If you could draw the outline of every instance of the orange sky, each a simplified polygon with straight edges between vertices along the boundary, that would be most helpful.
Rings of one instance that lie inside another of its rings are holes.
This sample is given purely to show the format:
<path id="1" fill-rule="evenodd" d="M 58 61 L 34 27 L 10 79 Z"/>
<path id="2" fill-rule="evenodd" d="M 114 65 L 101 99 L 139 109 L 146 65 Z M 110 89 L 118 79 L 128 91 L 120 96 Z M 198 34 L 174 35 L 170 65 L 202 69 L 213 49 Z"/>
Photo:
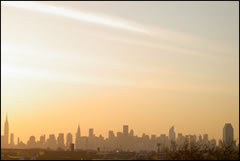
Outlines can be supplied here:
<path id="1" fill-rule="evenodd" d="M 159 135 L 163 133 L 168 134 L 168 129 L 175 124 L 175 130 L 184 134 L 201 134 L 208 133 L 210 138 L 222 139 L 222 130 L 225 123 L 230 122 L 234 128 L 235 139 L 239 139 L 239 69 L 239 30 L 238 3 L 205 3 L 199 6 L 185 3 L 177 7 L 168 3 L 140 3 L 135 5 L 130 1 L 127 8 L 125 3 L 118 2 L 112 3 L 103 3 L 97 8 L 98 3 L 68 2 L 41 2 L 23 5 L 7 2 L 2 4 L 1 28 L 2 71 L 1 78 L 1 123 L 3 128 L 6 113 L 9 115 L 10 131 L 26 142 L 30 135 L 38 136 L 45 134 L 68 132 L 76 133 L 78 122 L 81 127 L 82 135 L 88 135 L 88 128 L 94 128 L 96 134 L 107 136 L 108 130 L 121 131 L 124 124 L 128 124 L 138 136 L 143 133 Z M 197 29 L 193 30 L 196 18 L 200 21 Z M 184 17 L 185 28 L 177 21 Z M 140 12 L 143 7 L 148 11 L 144 16 Z M 221 24 L 223 19 L 227 21 L 227 25 Z M 210 22 L 211 26 L 200 26 Z M 160 21 L 156 15 L 162 16 Z M 117 10 L 118 6 L 124 10 Z M 166 6 L 170 10 L 163 10 Z M 200 20 L 199 13 L 203 14 Z M 188 10 L 189 6 L 193 10 Z"/>

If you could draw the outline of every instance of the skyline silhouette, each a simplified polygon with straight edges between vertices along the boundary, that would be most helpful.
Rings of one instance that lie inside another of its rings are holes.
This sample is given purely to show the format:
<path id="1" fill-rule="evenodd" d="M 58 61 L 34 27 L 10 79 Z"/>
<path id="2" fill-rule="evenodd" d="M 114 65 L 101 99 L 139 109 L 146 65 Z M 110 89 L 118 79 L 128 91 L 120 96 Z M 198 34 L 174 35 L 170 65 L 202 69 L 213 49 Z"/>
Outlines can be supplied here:
<path id="1" fill-rule="evenodd" d="M 122 158 L 129 159 L 134 158 L 177 159 L 209 159 L 236 158 L 236 150 L 239 144 L 239 3 L 232 1 L 169 2 L 165 1 L 94 2 L 70 1 L 1 1 L 1 128 L 1 147 L 5 147 L 2 156 L 7 159 L 16 158 L 21 159 L 27 157 L 31 159 L 42 158 L 60 158 L 85 159 Z M 45 149 L 23 149 L 27 147 L 37 148 L 42 147 Z M 231 147 L 224 143 L 231 142 Z"/>
<path id="2" fill-rule="evenodd" d="M 89 128 L 88 136 L 82 136 L 81 133 L 80 125 L 78 125 L 75 138 L 71 132 L 67 133 L 66 138 L 64 133 L 58 133 L 58 136 L 56 138 L 55 134 L 50 134 L 48 139 L 45 134 L 40 136 L 38 141 L 35 136 L 30 136 L 26 144 L 18 137 L 16 145 L 14 142 L 14 133 L 11 134 L 9 139 L 9 130 L 8 115 L 6 115 L 4 130 L 4 135 L 0 137 L 2 141 L 1 148 L 6 149 L 16 149 L 31 149 L 38 148 L 43 149 L 62 150 L 71 151 L 72 149 L 79 150 L 91 150 L 102 149 L 105 151 L 121 150 L 122 151 L 139 151 L 146 150 L 144 151 L 159 150 L 161 144 L 162 148 L 170 148 L 172 143 L 175 142 L 180 149 L 184 144 L 186 142 L 192 144 L 206 145 L 212 147 L 227 145 L 239 146 L 239 141 L 236 139 L 234 139 L 234 130 L 231 123 L 226 123 L 223 128 L 223 132 L 222 139 L 217 140 L 213 138 L 211 139 L 208 138 L 208 134 L 199 135 L 189 134 L 185 135 L 181 133 L 176 133 L 173 125 L 169 130 L 168 135 L 164 134 L 154 135 L 155 134 L 148 135 L 144 133 L 140 136 L 134 135 L 134 129 L 129 130 L 129 125 L 123 125 L 122 132 L 115 132 L 111 130 L 108 131 L 108 137 L 104 138 L 101 134 L 97 137 L 94 133 L 94 128 Z"/>

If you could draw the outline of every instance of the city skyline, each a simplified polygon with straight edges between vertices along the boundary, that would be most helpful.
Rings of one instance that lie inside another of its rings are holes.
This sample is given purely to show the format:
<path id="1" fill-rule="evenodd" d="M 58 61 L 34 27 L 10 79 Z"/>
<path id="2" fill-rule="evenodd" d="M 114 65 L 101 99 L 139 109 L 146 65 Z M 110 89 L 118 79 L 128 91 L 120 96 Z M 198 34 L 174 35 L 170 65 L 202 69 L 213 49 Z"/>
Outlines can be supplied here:
<path id="1" fill-rule="evenodd" d="M 235 140 L 235 146 L 239 145 L 239 139 L 234 137 L 233 128 L 231 123 L 225 123 L 223 130 L 223 134 L 221 139 L 217 140 L 214 138 L 209 138 L 207 133 L 197 135 L 195 134 L 184 134 L 180 132 L 175 133 L 175 128 L 173 125 L 169 130 L 168 135 L 163 133 L 158 135 L 154 134 L 149 134 L 143 133 L 139 136 L 135 134 L 133 128 L 129 129 L 129 125 L 122 125 L 122 131 L 116 132 L 112 130 L 107 131 L 109 136 L 105 137 L 100 134 L 95 136 L 94 128 L 89 128 L 88 135 L 81 135 L 81 129 L 79 123 L 76 132 L 76 136 L 74 137 L 74 133 L 72 132 L 65 133 L 52 134 L 54 133 L 49 134 L 48 138 L 46 134 L 42 134 L 38 140 L 35 135 L 30 136 L 27 142 L 22 141 L 20 137 L 17 137 L 17 142 L 15 145 L 14 133 L 9 133 L 9 128 L 8 115 L 6 115 L 4 130 L 4 134 L 5 135 L 1 136 L 2 141 L 1 148 L 42 148 L 46 149 L 48 148 L 57 150 L 59 147 L 63 150 L 70 150 L 72 144 L 75 144 L 74 148 L 77 150 L 82 149 L 86 149 L 87 150 L 85 142 L 86 142 L 86 139 L 91 139 L 87 141 L 87 142 L 94 138 L 100 138 L 103 142 L 94 148 L 89 149 L 96 150 L 100 146 L 106 148 L 104 141 L 109 141 L 109 139 L 114 140 L 115 137 L 119 139 L 124 136 L 128 136 L 140 138 L 144 139 L 144 137 L 147 137 L 147 140 L 151 141 L 155 140 L 155 142 L 149 150 L 152 149 L 153 151 L 155 145 L 163 141 L 163 139 L 167 139 L 169 141 L 164 141 L 165 146 L 170 147 L 173 140 L 177 144 L 183 144 L 186 139 L 191 142 L 199 143 L 203 141 L 204 144 L 208 144 L 211 146 L 221 146 L 221 144 L 231 145 Z M 116 149 L 124 150 L 124 146 L 116 146 L 115 150 Z M 125 150 L 129 148 L 130 144 L 125 146 Z M 120 145 L 122 141 L 119 142 L 115 142 Z M 131 139 L 126 141 L 126 145 Z M 149 146 L 142 146 L 147 147 L 146 150 L 148 150 Z M 52 140 L 52 142 L 48 143 L 49 140 Z M 85 137 L 85 140 L 81 139 Z"/>
<path id="2" fill-rule="evenodd" d="M 32 134 L 38 138 L 43 134 L 48 135 L 62 133 L 66 135 L 71 132 L 75 141 L 77 125 L 80 125 L 81 136 L 87 136 L 89 128 L 93 128 L 95 134 L 107 137 L 109 129 L 115 132 L 122 131 L 122 125 L 131 125 L 134 129 L 134 134 L 140 136 L 144 133 L 150 135 L 168 134 L 170 128 L 174 125 L 171 131 L 187 134 L 203 134 L 207 133 L 209 138 L 222 139 L 224 123 L 232 123 L 226 129 L 233 129 L 233 135 L 239 141 L 239 6 L 238 2 L 141 2 L 79 2 L 75 1 L 55 2 L 30 2 L 2 1 L 1 7 L 1 126 L 5 127 L 6 112 L 9 116 L 9 140 L 14 137 L 13 141 L 17 143 L 16 137 L 20 137 L 26 144 Z M 2 127 L 1 136 L 5 133 Z M 170 138 L 174 138 L 173 132 Z"/>

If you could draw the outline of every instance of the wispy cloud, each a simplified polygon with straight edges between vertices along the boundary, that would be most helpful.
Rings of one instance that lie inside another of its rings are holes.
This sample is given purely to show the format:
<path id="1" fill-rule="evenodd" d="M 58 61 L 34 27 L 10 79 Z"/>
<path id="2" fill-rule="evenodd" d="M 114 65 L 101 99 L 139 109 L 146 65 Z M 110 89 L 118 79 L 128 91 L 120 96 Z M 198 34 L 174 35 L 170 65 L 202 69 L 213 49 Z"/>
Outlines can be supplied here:
<path id="1" fill-rule="evenodd" d="M 133 25 L 127 22 L 123 22 L 119 20 L 112 18 L 108 17 L 98 16 L 96 14 L 77 11 L 71 9 L 67 9 L 62 7 L 58 7 L 44 4 L 36 2 L 23 2 L 9 1 L 7 2 L 1 2 L 1 4 L 18 8 L 28 9 L 29 10 L 36 11 L 44 13 L 52 14 L 57 16 L 61 16 L 87 22 L 92 23 L 105 25 L 110 27 L 122 29 L 135 32 L 143 33 L 147 34 L 148 32 L 143 29 Z"/>
<path id="2" fill-rule="evenodd" d="M 97 15 L 97 13 L 91 12 L 91 13 L 78 10 L 74 10 L 69 8 L 59 7 L 42 3 L 36 2 L 25 2 L 9 1 L 7 2 L 1 2 L 2 5 L 19 8 L 30 10 L 32 11 L 70 18 L 76 20 L 91 23 L 102 25 L 113 28 L 132 32 L 133 33 L 141 33 L 142 36 L 147 36 L 140 39 L 133 38 L 135 39 L 130 41 L 130 35 L 126 38 L 119 38 L 108 36 L 104 34 L 104 38 L 112 39 L 132 44 L 142 45 L 166 51 L 169 51 L 182 54 L 193 55 L 199 55 L 197 56 L 205 55 L 209 55 L 209 53 L 214 53 L 222 55 L 227 55 L 225 54 L 232 50 L 232 48 L 228 47 L 223 44 L 221 46 L 221 50 L 219 50 L 219 46 L 214 43 L 207 40 L 200 40 L 200 39 L 190 35 L 187 33 L 178 32 L 149 26 L 145 25 L 136 24 L 126 20 L 121 20 L 115 17 L 103 16 Z M 102 36 L 98 32 L 97 35 Z"/>

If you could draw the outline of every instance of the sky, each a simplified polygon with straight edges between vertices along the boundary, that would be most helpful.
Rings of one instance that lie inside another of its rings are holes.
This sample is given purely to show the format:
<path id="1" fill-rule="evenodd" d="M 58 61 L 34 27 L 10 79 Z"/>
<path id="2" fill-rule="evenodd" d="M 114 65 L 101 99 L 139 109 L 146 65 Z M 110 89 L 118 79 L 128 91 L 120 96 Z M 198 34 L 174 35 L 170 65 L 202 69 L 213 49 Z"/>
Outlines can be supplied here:
<path id="1" fill-rule="evenodd" d="M 94 128 L 95 135 L 107 137 L 109 130 L 122 131 L 122 126 L 126 124 L 139 136 L 143 134 L 168 134 L 169 128 L 174 125 L 176 133 L 201 135 L 205 133 L 209 133 L 209 138 L 221 139 L 224 123 L 232 123 L 234 130 L 234 138 L 239 142 L 239 7 L 238 2 L 108 2 L 68 2 L 1 2 L 1 124 L 1 134 L 3 135 L 3 128 L 7 113 L 10 126 L 10 132 L 15 134 L 15 143 L 18 136 L 25 143 L 31 135 L 35 135 L 38 141 L 41 134 L 45 135 L 71 132 L 75 136 L 78 124 L 80 124 L 82 136 L 88 136 L 88 128 Z"/>

